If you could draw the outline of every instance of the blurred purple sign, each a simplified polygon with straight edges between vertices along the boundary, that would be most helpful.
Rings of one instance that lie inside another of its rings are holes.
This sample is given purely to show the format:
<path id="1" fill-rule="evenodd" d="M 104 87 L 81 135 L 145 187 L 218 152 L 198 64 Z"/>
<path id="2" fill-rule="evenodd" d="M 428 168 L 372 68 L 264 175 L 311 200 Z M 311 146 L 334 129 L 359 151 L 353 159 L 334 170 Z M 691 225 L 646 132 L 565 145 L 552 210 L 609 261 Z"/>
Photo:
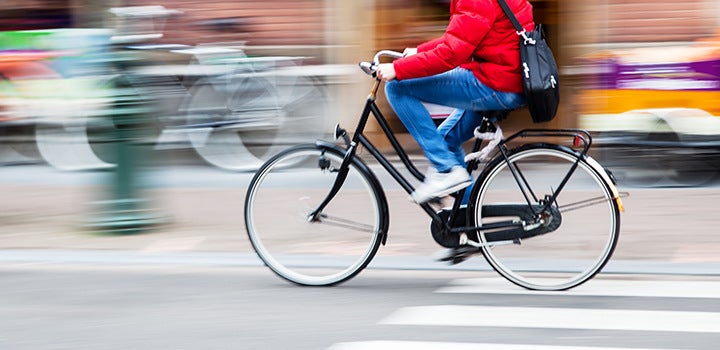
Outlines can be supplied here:
<path id="1" fill-rule="evenodd" d="M 606 61 L 593 64 L 597 79 L 594 82 L 595 88 L 604 89 L 649 90 L 720 91 L 720 59 L 689 62 L 665 63 L 625 63 L 618 59 L 611 59 Z"/>

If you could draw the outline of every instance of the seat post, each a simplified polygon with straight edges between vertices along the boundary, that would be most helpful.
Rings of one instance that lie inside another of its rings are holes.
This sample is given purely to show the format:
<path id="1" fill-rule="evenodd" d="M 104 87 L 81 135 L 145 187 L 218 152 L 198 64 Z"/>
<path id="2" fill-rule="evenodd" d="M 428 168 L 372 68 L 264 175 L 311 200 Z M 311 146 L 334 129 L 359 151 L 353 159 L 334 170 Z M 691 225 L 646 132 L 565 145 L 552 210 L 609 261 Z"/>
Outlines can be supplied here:
<path id="1" fill-rule="evenodd" d="M 480 133 L 484 133 L 490 131 L 494 128 L 492 123 L 488 117 L 489 116 L 483 116 L 483 118 L 479 126 L 478 125 L 478 130 Z M 472 148 L 472 152 L 476 152 L 479 151 L 482 145 L 483 140 L 479 139 L 480 138 L 475 138 L 475 140 L 474 144 Z"/>

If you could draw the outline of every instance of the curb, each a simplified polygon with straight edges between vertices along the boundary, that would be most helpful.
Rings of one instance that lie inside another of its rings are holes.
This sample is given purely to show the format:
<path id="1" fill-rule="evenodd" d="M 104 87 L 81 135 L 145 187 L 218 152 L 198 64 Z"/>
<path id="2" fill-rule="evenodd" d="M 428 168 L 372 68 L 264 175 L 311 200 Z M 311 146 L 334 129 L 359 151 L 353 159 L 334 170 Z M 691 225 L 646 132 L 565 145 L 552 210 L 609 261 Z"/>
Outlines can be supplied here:
<path id="1" fill-rule="evenodd" d="M 89 264 L 89 268 L 112 265 L 182 265 L 220 267 L 259 267 L 264 265 L 254 253 L 202 252 L 163 253 L 134 251 L 100 250 L 62 250 L 9 249 L 0 251 L 0 263 L 40 264 Z M 720 262 L 691 262 L 685 263 L 677 262 L 641 260 L 611 260 L 603 270 L 602 274 L 645 275 L 716 276 L 720 276 Z M 457 265 L 449 265 L 435 261 L 431 256 L 376 256 L 367 269 L 387 270 L 440 271 L 492 271 L 491 267 L 481 258 L 472 259 Z M 329 267 L 333 265 L 332 258 L 315 257 L 311 259 L 302 259 L 304 265 L 311 267 Z M 559 264 L 557 269 L 551 272 L 563 270 Z"/>

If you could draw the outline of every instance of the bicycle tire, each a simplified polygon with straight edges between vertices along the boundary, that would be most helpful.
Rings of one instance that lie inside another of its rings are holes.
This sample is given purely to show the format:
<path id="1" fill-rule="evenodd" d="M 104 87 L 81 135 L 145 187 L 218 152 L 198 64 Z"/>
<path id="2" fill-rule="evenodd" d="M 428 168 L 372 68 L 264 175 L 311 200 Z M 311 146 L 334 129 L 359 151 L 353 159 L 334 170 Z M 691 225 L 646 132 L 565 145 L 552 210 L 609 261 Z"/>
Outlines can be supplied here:
<path id="1" fill-rule="evenodd" d="M 267 267 L 280 277 L 296 284 L 308 286 L 326 286 L 335 285 L 353 278 L 369 264 L 383 241 L 388 228 L 388 210 L 386 198 L 374 174 L 357 157 L 351 160 L 347 177 L 339 191 L 323 210 L 321 219 L 311 223 L 307 216 L 320 205 L 332 188 L 344 157 L 344 150 L 319 144 L 304 144 L 287 149 L 268 160 L 258 171 L 251 181 L 246 196 L 244 212 L 247 233 L 254 250 Z"/>
<path id="2" fill-rule="evenodd" d="M 473 227 L 510 219 L 532 221 L 533 214 L 509 213 L 499 205 L 515 204 L 519 207 L 530 208 L 529 202 L 536 208 L 541 208 L 538 204 L 558 189 L 563 178 L 577 161 L 577 167 L 562 189 L 546 216 L 544 226 L 547 232 L 537 231 L 538 235 L 514 242 L 497 242 L 497 231 L 488 230 L 476 232 L 486 260 L 499 274 L 511 282 L 527 289 L 553 291 L 573 288 L 589 280 L 599 273 L 611 257 L 617 243 L 620 228 L 619 205 L 615 198 L 617 194 L 611 179 L 597 162 L 564 146 L 545 144 L 530 144 L 508 152 L 507 160 L 500 156 L 491 161 L 480 176 L 471 194 L 468 209 L 468 221 Z M 524 180 L 516 181 L 510 166 Z M 525 182 L 524 192 L 518 184 Z"/>

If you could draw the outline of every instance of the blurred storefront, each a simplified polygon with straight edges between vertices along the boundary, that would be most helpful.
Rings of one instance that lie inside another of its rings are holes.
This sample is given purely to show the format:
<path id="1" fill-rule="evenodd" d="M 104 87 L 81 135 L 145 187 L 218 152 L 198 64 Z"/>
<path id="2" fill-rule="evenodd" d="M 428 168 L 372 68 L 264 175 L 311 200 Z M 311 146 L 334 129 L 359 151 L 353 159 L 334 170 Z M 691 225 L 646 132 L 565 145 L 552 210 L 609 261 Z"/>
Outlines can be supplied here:
<path id="1" fill-rule="evenodd" d="M 720 109 L 716 102 L 720 97 L 720 4 L 713 0 L 692 0 L 681 2 L 673 1 L 605 0 L 588 2 L 567 2 L 567 6 L 561 7 L 566 28 L 560 38 L 566 71 L 576 84 L 580 94 L 578 114 L 620 113 L 635 109 L 650 108 L 695 108 L 705 110 L 715 115 L 720 115 Z"/>
<path id="2" fill-rule="evenodd" d="M 578 126 L 592 131 L 600 137 L 595 137 L 600 160 L 611 169 L 619 181 L 644 186 L 698 186 L 713 180 L 720 171 L 720 107 L 717 103 L 720 97 L 720 3 L 714 0 L 663 1 L 619 0 L 564 2 L 561 8 L 563 28 L 561 33 L 564 79 L 572 88 L 570 99 L 565 98 L 565 108 L 573 108 L 569 118 Z"/>
<path id="3" fill-rule="evenodd" d="M 258 48 L 282 47 L 287 52 L 314 56 L 316 64 L 345 64 L 349 66 L 369 57 L 377 49 L 401 50 L 441 34 L 447 21 L 449 0 L 374 0 L 352 1 L 318 0 L 277 0 L 261 2 L 250 0 L 212 0 L 199 2 L 190 0 L 4 0 L 0 6 L 0 30 L 39 29 L 57 26 L 87 27 L 107 22 L 101 9 L 114 6 L 162 5 L 167 8 L 182 10 L 182 15 L 168 20 L 164 28 L 163 42 L 193 44 L 227 41 L 245 41 Z M 535 9 L 536 21 L 545 24 L 550 43 L 555 50 L 562 72 L 562 105 L 558 116 L 548 127 L 572 127 L 578 125 L 578 115 L 617 113 L 636 108 L 679 107 L 708 109 L 713 115 L 720 115 L 720 110 L 716 103 L 720 89 L 680 90 L 597 88 L 600 77 L 586 66 L 589 60 L 625 54 L 643 58 L 641 51 L 629 53 L 630 49 L 645 49 L 648 60 L 662 61 L 658 53 L 681 52 L 675 58 L 689 60 L 720 60 L 719 50 L 720 3 L 715 0 L 689 0 L 681 2 L 674 0 L 530 0 Z M 361 76 L 347 78 L 350 86 L 342 91 L 340 121 L 346 124 L 355 118 L 369 82 Z M 530 119 L 526 112 L 518 111 L 507 122 L 511 128 L 530 125 Z M 702 46 L 700 50 L 684 51 L 684 48 Z M 715 65 L 716 71 L 715 81 L 720 82 Z M 697 57 L 690 55 L 690 51 L 697 53 Z"/>

